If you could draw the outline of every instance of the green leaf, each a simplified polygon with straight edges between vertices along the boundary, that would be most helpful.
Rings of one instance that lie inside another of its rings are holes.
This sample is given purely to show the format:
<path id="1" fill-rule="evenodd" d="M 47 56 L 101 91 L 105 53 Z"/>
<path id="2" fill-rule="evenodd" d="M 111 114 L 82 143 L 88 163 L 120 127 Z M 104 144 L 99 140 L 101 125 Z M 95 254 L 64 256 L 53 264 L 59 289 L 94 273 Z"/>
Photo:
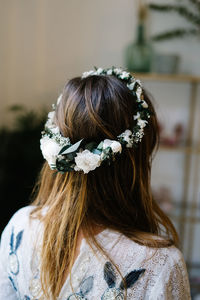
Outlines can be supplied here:
<path id="1" fill-rule="evenodd" d="M 156 42 L 157 41 L 163 41 L 169 39 L 177 38 L 181 38 L 187 36 L 194 35 L 198 35 L 199 32 L 198 29 L 190 28 L 178 28 L 176 29 L 167 31 L 163 33 L 157 34 L 151 37 L 152 40 Z"/>
<path id="2" fill-rule="evenodd" d="M 112 153 L 112 151 L 111 147 L 108 147 L 104 149 L 104 153 L 107 154 Z"/>
<path id="3" fill-rule="evenodd" d="M 76 152 L 72 152 L 74 153 L 70 153 L 66 154 L 66 158 L 70 161 L 74 160 L 75 155 L 76 157 Z"/>
<path id="4" fill-rule="evenodd" d="M 63 155 L 67 154 L 77 151 L 77 150 L 80 146 L 83 140 L 82 138 L 81 140 L 69 147 L 68 147 L 64 152 L 58 153 Z"/>
<path id="5" fill-rule="evenodd" d="M 95 142 L 91 142 L 85 145 L 85 149 L 86 149 L 90 151 L 94 148 L 95 148 L 96 144 Z"/>
<path id="6" fill-rule="evenodd" d="M 64 146 L 61 150 L 60 149 L 59 156 L 61 154 L 71 146 L 69 145 Z"/>
<path id="7" fill-rule="evenodd" d="M 100 142 L 100 143 L 97 147 L 98 150 L 102 150 L 103 148 L 103 142 Z"/>
<path id="8" fill-rule="evenodd" d="M 60 173 L 69 171 L 73 171 L 73 163 L 65 161 L 66 160 L 61 160 L 56 162 L 56 167 L 57 169 Z"/>
<path id="9" fill-rule="evenodd" d="M 92 153 L 96 154 L 101 155 L 101 151 L 97 149 L 93 149 L 95 150 L 92 150 Z"/>

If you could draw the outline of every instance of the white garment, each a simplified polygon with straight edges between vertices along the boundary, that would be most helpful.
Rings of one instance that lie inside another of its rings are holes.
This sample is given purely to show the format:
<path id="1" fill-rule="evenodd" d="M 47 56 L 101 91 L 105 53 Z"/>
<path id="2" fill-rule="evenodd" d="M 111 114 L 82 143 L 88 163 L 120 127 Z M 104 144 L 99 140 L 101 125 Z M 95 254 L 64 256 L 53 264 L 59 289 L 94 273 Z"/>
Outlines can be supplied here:
<path id="1" fill-rule="evenodd" d="M 180 300 L 186 300 L 191 299 L 187 273 L 183 257 L 179 250 L 175 247 L 161 248 L 156 250 L 148 247 L 139 245 L 117 232 L 107 229 L 97 235 L 97 239 L 106 250 L 119 268 L 123 276 L 129 275 L 127 281 L 129 286 L 127 290 L 127 300 L 132 299 L 138 299 L 157 300 L 162 299 L 169 300 L 173 299 Z M 41 241 L 42 224 L 38 220 L 33 220 L 29 223 L 29 215 L 33 207 L 29 206 L 18 210 L 4 230 L 1 241 L 0 256 L 0 300 L 12 300 L 21 299 L 26 300 L 39 299 L 40 290 L 39 273 L 39 252 L 35 251 L 35 242 L 38 235 Z M 111 263 L 99 254 L 95 256 L 84 238 L 81 245 L 80 253 L 75 262 L 72 269 L 72 283 L 76 297 L 71 290 L 69 275 L 65 282 L 59 296 L 58 300 L 74 300 L 78 299 L 93 300 L 112 300 L 116 299 L 121 300 L 125 299 L 123 287 L 120 276 L 113 268 Z M 105 263 L 107 267 L 104 275 L 104 269 Z"/>

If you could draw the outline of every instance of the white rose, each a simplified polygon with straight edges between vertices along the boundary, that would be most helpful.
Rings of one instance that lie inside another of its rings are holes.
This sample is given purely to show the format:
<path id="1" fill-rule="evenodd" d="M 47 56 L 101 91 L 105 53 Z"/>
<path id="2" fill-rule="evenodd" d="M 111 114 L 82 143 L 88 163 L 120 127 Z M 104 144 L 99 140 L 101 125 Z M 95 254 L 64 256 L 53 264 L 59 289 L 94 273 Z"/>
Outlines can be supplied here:
<path id="1" fill-rule="evenodd" d="M 120 152 L 121 154 L 122 148 L 122 147 L 120 143 L 116 141 L 114 141 L 113 143 L 112 141 L 111 148 L 114 153 Z"/>
<path id="2" fill-rule="evenodd" d="M 105 148 L 110 147 L 113 141 L 109 139 L 105 139 L 103 142 L 103 149 L 107 149 Z"/>
<path id="3" fill-rule="evenodd" d="M 43 156 L 47 161 L 50 167 L 52 168 L 52 165 L 55 165 L 57 156 L 60 151 L 63 148 L 58 143 L 47 136 L 45 136 L 40 139 L 40 148 L 42 152 Z"/>
<path id="4" fill-rule="evenodd" d="M 106 149 L 107 147 L 111 147 L 111 148 L 114 153 L 119 152 L 123 151 L 122 150 L 122 147 L 120 143 L 118 141 L 114 141 L 109 139 L 105 139 L 103 142 L 103 149 Z"/>
<path id="5" fill-rule="evenodd" d="M 76 169 L 82 169 L 85 174 L 92 170 L 96 169 L 101 163 L 100 156 L 91 152 L 88 150 L 84 150 L 83 152 L 77 153 L 77 155 L 75 158 L 76 165 Z"/>

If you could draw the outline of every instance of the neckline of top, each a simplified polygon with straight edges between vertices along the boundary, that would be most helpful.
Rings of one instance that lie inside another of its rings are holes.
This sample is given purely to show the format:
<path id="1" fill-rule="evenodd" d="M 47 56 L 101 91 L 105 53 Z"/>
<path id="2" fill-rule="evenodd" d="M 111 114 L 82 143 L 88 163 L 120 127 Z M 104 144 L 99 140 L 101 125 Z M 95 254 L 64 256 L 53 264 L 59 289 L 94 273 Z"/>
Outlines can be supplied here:
<path id="1" fill-rule="evenodd" d="M 95 235 L 95 237 L 100 244 L 104 247 L 108 246 L 110 240 L 114 246 L 116 243 L 116 239 L 117 237 L 121 237 L 121 233 L 118 232 L 108 228 L 107 228 Z M 80 258 L 82 258 L 84 252 L 87 253 L 88 257 L 90 254 L 90 246 L 87 242 L 86 238 L 83 237 L 82 239 L 79 253 L 73 265 L 71 270 L 71 274 L 75 273 L 78 266 L 79 266 L 80 262 Z M 66 289 L 68 289 L 70 285 L 70 275 L 69 273 L 61 289 L 58 299 L 62 299 L 62 298 L 66 291 Z"/>

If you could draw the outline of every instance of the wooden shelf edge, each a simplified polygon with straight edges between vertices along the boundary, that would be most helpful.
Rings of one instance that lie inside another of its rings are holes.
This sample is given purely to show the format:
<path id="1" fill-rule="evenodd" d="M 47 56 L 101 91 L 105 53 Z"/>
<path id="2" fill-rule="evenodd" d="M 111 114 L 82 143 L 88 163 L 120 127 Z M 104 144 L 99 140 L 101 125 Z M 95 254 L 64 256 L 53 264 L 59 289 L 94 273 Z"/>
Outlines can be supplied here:
<path id="1" fill-rule="evenodd" d="M 191 153 L 196 154 L 200 154 L 200 151 L 199 147 L 195 147 L 183 146 L 168 146 L 160 144 L 159 148 L 158 146 L 158 151 L 165 151 L 174 152 L 172 151 L 176 152 Z"/>

